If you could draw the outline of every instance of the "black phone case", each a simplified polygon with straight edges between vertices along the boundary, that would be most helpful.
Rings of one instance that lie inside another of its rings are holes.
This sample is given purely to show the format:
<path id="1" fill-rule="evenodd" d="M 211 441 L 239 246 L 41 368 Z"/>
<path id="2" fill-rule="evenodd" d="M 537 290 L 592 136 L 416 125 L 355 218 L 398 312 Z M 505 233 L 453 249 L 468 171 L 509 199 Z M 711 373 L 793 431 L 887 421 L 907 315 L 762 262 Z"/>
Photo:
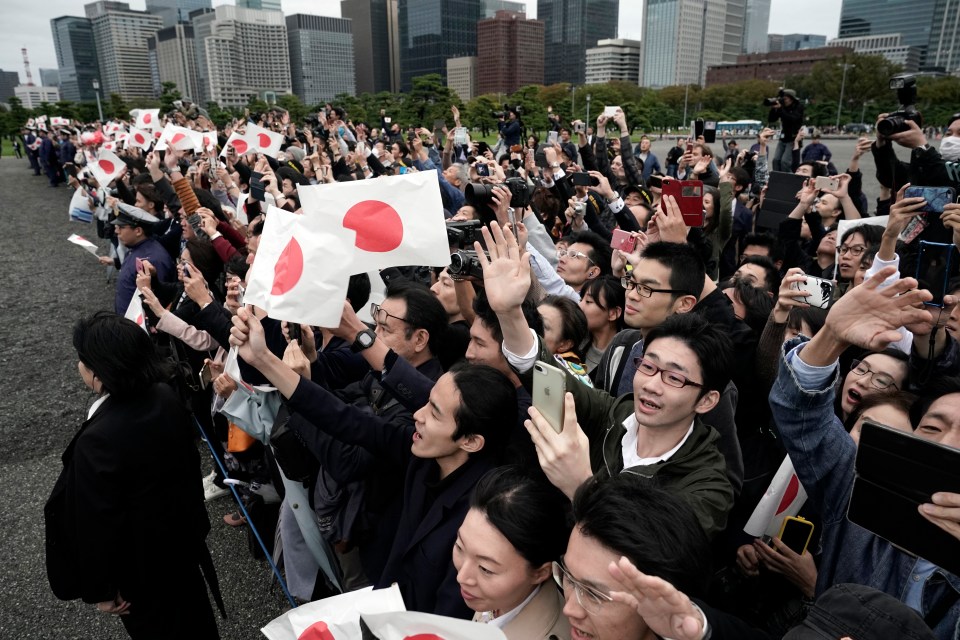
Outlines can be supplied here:
<path id="1" fill-rule="evenodd" d="M 780 223 L 785 220 L 797 205 L 796 195 L 802 189 L 804 182 L 808 179 L 804 176 L 796 175 L 791 173 L 770 171 L 768 180 L 767 191 L 762 208 L 757 217 L 756 227 L 764 229 L 769 229 L 778 232 Z"/>
<path id="2" fill-rule="evenodd" d="M 933 493 L 942 491 L 960 493 L 960 450 L 947 447 L 868 421 L 863 423 L 856 461 L 856 475 L 847 515 L 850 521 L 870 531 L 912 554 L 917 555 L 956 575 L 960 573 L 960 541 L 921 516 L 918 510 L 920 504 L 929 503 Z"/>

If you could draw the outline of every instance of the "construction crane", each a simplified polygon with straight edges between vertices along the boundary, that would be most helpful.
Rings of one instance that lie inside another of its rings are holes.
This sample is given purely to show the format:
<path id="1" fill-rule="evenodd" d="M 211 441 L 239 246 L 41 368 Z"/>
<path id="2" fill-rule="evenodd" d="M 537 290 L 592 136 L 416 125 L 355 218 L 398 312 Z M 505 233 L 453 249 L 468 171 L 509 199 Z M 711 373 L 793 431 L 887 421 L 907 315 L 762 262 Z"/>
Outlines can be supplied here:
<path id="1" fill-rule="evenodd" d="M 26 86 L 34 86 L 32 75 L 30 68 L 27 48 L 23 47 L 21 50 L 24 64 L 26 81 Z"/>

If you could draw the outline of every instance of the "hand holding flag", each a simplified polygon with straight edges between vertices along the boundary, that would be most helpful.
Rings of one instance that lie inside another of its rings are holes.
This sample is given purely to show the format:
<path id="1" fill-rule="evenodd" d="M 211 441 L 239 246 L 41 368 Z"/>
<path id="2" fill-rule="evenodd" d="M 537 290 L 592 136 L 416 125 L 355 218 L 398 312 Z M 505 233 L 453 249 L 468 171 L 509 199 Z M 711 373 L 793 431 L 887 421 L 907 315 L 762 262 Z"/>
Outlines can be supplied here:
<path id="1" fill-rule="evenodd" d="M 98 246 L 81 236 L 76 234 L 72 234 L 68 237 L 68 241 L 81 247 L 96 257 L 98 257 Z"/>

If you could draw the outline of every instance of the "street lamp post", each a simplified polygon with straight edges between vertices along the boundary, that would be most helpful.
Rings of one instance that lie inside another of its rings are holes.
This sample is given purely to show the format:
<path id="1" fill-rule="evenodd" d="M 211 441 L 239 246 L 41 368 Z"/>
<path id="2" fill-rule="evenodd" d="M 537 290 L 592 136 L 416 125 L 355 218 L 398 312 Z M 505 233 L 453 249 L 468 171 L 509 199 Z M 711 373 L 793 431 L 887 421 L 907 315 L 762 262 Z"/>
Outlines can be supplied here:
<path id="1" fill-rule="evenodd" d="M 571 92 L 571 114 L 575 114 L 576 109 L 575 108 L 575 97 L 576 87 L 572 84 L 570 88 Z"/>
<path id="2" fill-rule="evenodd" d="M 848 69 L 855 68 L 855 65 L 844 63 L 840 96 L 837 112 L 836 125 L 838 131 L 840 127 L 841 109 L 842 107 L 845 89 L 845 82 Z"/>
<path id="3" fill-rule="evenodd" d="M 96 99 L 98 108 L 99 118 L 102 123 L 104 120 L 99 92 L 100 86 L 99 80 L 95 79 L 92 82 L 92 87 L 95 91 Z"/>
<path id="4" fill-rule="evenodd" d="M 586 97 L 586 118 L 585 123 L 590 123 L 590 109 L 592 96 L 588 93 Z"/>

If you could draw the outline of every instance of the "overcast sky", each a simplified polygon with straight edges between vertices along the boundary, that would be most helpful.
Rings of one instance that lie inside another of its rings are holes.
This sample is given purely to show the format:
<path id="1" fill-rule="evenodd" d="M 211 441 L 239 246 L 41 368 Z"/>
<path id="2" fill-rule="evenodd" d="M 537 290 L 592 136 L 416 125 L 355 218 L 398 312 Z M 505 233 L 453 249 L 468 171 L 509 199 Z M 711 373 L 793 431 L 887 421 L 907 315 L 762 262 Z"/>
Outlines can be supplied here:
<path id="1" fill-rule="evenodd" d="M 45 0 L 38 4 L 8 0 L 3 0 L 3 19 L 0 23 L 0 69 L 7 71 L 18 71 L 24 81 L 23 64 L 20 48 L 24 47 L 28 49 L 34 81 L 39 84 L 39 69 L 57 67 L 49 20 L 63 15 L 84 15 L 85 0 Z M 769 32 L 774 33 L 803 33 L 822 34 L 831 38 L 837 35 L 841 3 L 836 0 L 811 0 L 801 3 L 790 0 L 772 0 Z M 620 0 L 619 37 L 640 39 L 642 34 L 641 17 L 642 0 Z M 339 17 L 339 0 L 282 0 L 284 13 L 312 13 Z M 536 0 L 526 0 L 531 18 L 536 15 Z M 144 9 L 144 0 L 130 0 L 129 5 L 135 9 Z M 230 4 L 221 0 L 213 0 L 213 5 Z"/>

